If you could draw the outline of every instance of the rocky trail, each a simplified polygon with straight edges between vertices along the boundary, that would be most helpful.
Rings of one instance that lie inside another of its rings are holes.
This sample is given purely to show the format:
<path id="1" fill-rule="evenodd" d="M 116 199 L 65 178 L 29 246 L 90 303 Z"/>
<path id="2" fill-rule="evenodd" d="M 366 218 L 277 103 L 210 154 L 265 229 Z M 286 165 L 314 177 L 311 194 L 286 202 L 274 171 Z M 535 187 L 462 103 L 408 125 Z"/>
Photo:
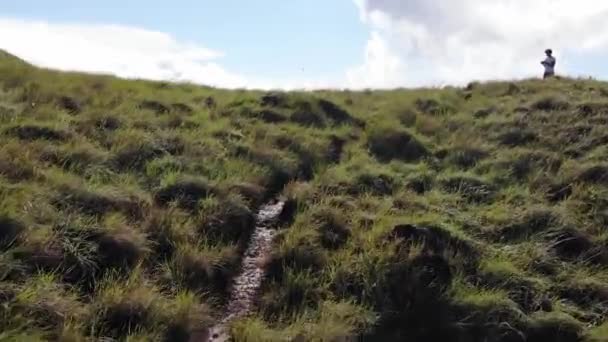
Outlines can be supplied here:
<path id="1" fill-rule="evenodd" d="M 196 338 L 192 341 L 201 342 L 223 342 L 230 341 L 229 328 L 229 323 L 234 320 L 245 316 L 251 312 L 255 297 L 261 285 L 265 272 L 264 261 L 268 256 L 271 250 L 273 240 L 276 234 L 275 228 L 284 206 L 284 201 L 276 200 L 268 203 L 259 210 L 256 217 L 256 226 L 251 238 L 247 249 L 244 255 L 239 275 L 234 279 L 229 300 L 222 317 L 214 327 L 210 328 L 205 337 L 200 338 Z"/>

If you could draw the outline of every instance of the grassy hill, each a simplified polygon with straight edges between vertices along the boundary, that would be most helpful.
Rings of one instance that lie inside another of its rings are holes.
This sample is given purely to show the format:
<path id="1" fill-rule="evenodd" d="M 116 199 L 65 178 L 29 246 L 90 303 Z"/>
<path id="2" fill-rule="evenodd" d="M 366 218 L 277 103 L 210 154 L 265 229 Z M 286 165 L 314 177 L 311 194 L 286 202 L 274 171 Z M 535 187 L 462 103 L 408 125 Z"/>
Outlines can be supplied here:
<path id="1" fill-rule="evenodd" d="M 233 323 L 232 332 L 237 341 L 284 340 L 309 341 L 608 341 L 608 144 L 608 83 L 585 80 L 562 79 L 472 84 L 465 88 L 376 91 L 330 91 L 279 93 L 214 89 L 191 85 L 125 80 L 109 77 L 37 69 L 7 54 L 0 54 L 0 340 L 50 340 L 73 341 L 103 337 L 129 341 L 187 341 L 190 335 L 214 324 L 221 311 L 254 224 L 254 214 L 261 204 L 280 195 L 287 200 L 275 246 L 266 263 L 268 272 L 253 316 Z"/>

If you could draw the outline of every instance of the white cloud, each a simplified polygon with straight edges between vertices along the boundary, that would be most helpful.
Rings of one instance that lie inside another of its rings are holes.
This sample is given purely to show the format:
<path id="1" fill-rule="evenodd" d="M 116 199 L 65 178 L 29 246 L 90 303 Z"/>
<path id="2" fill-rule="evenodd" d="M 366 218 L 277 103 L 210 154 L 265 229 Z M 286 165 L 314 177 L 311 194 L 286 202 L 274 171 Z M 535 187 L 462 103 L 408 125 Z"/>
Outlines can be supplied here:
<path id="1" fill-rule="evenodd" d="M 112 74 L 128 78 L 141 78 L 157 80 L 188 81 L 222 87 L 271 87 L 262 80 L 253 81 L 231 72 L 222 67 L 217 61 L 223 53 L 191 43 L 179 41 L 165 33 L 124 26 L 112 25 L 77 24 L 51 24 L 44 22 L 0 18 L 0 47 L 36 65 L 62 70 L 73 70 Z"/>
<path id="2" fill-rule="evenodd" d="M 37 21 L 0 18 L 0 49 L 4 49 L 33 64 L 44 67 L 69 71 L 79 71 L 111 74 L 126 78 L 138 78 L 156 80 L 183 81 L 227 88 L 288 89 L 303 89 L 336 88 L 345 84 L 339 80 L 331 79 L 303 79 L 299 77 L 284 79 L 267 79 L 258 75 L 248 76 L 232 72 L 220 64 L 223 53 L 192 43 L 180 41 L 168 34 L 129 26 L 93 24 L 62 24 Z"/>
<path id="3" fill-rule="evenodd" d="M 350 71 L 358 75 L 355 79 L 372 79 L 376 85 L 413 85 L 462 84 L 474 79 L 478 80 L 528 77 L 540 74 L 542 70 L 539 62 L 546 47 L 552 47 L 558 56 L 558 71 L 575 74 L 579 71 L 570 69 L 569 56 L 576 54 L 580 59 L 589 54 L 608 54 L 608 3 L 595 0 L 460 0 L 353 0 L 359 9 L 362 22 L 370 27 L 373 32 L 367 47 L 367 55 L 386 55 L 387 50 L 391 52 L 391 62 L 400 65 L 398 76 L 385 77 L 386 70 L 381 67 L 385 62 L 379 58 L 367 58 L 365 66 Z"/>
<path id="4" fill-rule="evenodd" d="M 400 75 L 404 74 L 405 67 L 400 59 L 393 52 L 378 32 L 373 32 L 365 50 L 365 64 L 355 67 L 347 71 L 347 80 L 350 87 L 355 88 L 398 87 L 401 79 Z"/>

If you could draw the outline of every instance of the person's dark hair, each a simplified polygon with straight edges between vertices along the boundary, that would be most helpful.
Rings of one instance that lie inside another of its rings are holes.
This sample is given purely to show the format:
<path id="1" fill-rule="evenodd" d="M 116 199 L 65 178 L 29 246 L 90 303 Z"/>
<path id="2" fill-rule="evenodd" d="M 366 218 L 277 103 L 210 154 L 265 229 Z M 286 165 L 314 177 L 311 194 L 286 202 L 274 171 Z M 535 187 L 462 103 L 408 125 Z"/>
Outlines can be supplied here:
<path id="1" fill-rule="evenodd" d="M 545 52 L 547 54 L 552 54 L 552 50 L 550 49 L 546 49 Z"/>

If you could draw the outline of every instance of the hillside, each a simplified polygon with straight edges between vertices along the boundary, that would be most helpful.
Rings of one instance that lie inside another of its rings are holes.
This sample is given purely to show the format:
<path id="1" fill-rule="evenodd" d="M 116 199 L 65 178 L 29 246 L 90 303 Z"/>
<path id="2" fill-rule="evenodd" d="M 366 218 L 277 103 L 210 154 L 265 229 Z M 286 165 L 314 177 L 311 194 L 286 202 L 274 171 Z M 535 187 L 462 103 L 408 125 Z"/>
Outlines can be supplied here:
<path id="1" fill-rule="evenodd" d="M 198 341 L 223 315 L 260 208 L 276 199 L 283 203 L 269 254 L 255 260 L 266 272 L 251 315 L 230 321 L 229 332 L 236 341 L 588 341 L 608 341 L 608 82 L 567 79 L 474 83 L 464 88 L 369 91 L 264 92 L 214 89 L 192 85 L 123 80 L 111 77 L 37 69 L 7 54 L 0 54 L 0 341 L 44 340 L 79 341 L 89 337 L 125 341 Z"/>

